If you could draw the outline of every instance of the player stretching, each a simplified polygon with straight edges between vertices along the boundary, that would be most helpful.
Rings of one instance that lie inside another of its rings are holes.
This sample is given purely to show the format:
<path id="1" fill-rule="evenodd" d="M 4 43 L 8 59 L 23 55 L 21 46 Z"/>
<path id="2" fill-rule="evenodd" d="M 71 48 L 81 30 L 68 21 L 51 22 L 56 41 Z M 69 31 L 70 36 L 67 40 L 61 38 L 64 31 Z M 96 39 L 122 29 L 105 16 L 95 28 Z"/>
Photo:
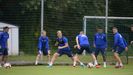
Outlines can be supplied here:
<path id="1" fill-rule="evenodd" d="M 43 57 L 43 55 L 47 55 L 48 59 L 48 64 L 50 61 L 50 55 L 49 44 L 49 40 L 47 36 L 46 35 L 46 31 L 42 31 L 40 38 L 39 36 L 38 49 L 38 54 L 36 58 L 35 65 L 37 65 L 39 60 L 39 59 Z"/>
<path id="2" fill-rule="evenodd" d="M 8 43 L 9 33 L 8 35 L 9 28 L 8 27 L 5 27 L 4 26 L 3 31 L 0 35 L 0 67 L 2 67 L 1 64 L 3 64 L 7 62 L 8 52 L 8 48 L 7 41 Z"/>
<path id="3" fill-rule="evenodd" d="M 100 27 L 98 27 L 97 30 L 97 32 L 94 36 L 94 47 L 96 48 L 95 53 L 96 59 L 99 53 L 100 51 L 101 53 L 103 58 L 104 64 L 103 62 L 105 68 L 106 66 L 106 54 L 107 42 L 106 35 L 107 34 L 103 33 L 103 29 Z"/>
<path id="4" fill-rule="evenodd" d="M 87 53 L 88 51 L 89 55 L 90 53 L 92 57 L 94 62 L 94 66 L 98 66 L 98 64 L 95 56 L 91 50 L 90 51 L 90 46 L 88 38 L 84 33 L 83 31 L 80 31 L 80 33 L 76 38 L 77 47 L 78 49 L 77 54 L 82 54 L 82 53 L 85 49 Z M 79 60 L 78 56 L 77 57 Z"/>
<path id="5" fill-rule="evenodd" d="M 123 66 L 122 62 L 119 56 L 119 54 L 121 54 L 124 50 L 128 51 L 127 44 L 125 40 L 120 33 L 119 33 L 117 28 L 115 27 L 113 27 L 112 32 L 113 30 L 114 38 L 114 45 L 113 49 L 114 53 L 114 57 L 116 60 L 116 64 L 115 68 L 122 68 Z"/>
<path id="6" fill-rule="evenodd" d="M 75 59 L 73 55 L 71 49 L 70 51 L 70 47 L 69 47 L 67 38 L 64 36 L 63 36 L 61 31 L 57 31 L 57 36 L 58 38 L 56 40 L 55 46 L 58 46 L 58 51 L 55 53 L 54 54 L 48 67 L 52 67 L 52 66 L 54 62 L 58 57 L 63 55 L 64 54 L 65 54 L 69 57 L 75 62 L 77 61 L 81 63 L 82 67 L 83 65 L 84 64 L 77 59 Z M 74 65 L 73 64 L 73 66 L 74 66 Z"/>

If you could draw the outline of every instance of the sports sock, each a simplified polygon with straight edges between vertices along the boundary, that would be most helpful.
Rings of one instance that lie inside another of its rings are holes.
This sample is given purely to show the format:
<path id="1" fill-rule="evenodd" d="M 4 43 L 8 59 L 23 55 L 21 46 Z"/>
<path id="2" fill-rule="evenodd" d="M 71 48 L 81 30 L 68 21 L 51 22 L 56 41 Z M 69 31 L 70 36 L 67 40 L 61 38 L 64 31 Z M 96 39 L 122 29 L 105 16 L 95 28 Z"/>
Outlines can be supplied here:
<path id="1" fill-rule="evenodd" d="M 38 60 L 36 60 L 35 63 L 36 66 L 38 64 Z"/>
<path id="2" fill-rule="evenodd" d="M 115 66 L 119 66 L 119 63 L 117 61 Z"/>
<path id="3" fill-rule="evenodd" d="M 76 66 L 76 62 L 75 60 L 73 66 Z"/>
<path id="4" fill-rule="evenodd" d="M 94 65 L 98 65 L 98 63 L 96 59 L 94 62 Z"/>
<path id="5" fill-rule="evenodd" d="M 106 62 L 102 63 L 104 64 L 104 67 L 106 67 Z"/>
<path id="6" fill-rule="evenodd" d="M 121 64 L 120 62 L 120 66 L 123 66 L 122 62 Z"/>

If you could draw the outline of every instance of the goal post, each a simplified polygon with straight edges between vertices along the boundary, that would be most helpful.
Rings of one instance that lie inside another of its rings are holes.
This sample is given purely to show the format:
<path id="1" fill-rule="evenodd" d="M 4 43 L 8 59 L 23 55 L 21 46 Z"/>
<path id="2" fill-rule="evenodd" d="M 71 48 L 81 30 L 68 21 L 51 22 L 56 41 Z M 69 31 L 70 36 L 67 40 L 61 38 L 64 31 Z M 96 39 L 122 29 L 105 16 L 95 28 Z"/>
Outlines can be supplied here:
<path id="1" fill-rule="evenodd" d="M 89 35 L 89 40 L 91 44 L 92 49 L 94 49 L 92 45 L 93 43 L 93 41 L 94 37 L 93 39 L 95 32 L 96 34 L 96 26 L 100 26 L 104 27 L 105 31 L 105 32 L 107 35 L 108 44 L 108 48 L 107 53 L 112 56 L 111 50 L 113 45 L 113 38 L 112 29 L 110 29 L 114 26 L 118 27 L 119 31 L 122 35 L 127 41 L 128 42 L 130 34 L 129 35 L 130 29 L 131 24 L 133 24 L 133 17 L 113 17 L 97 16 L 84 16 L 83 19 L 83 30 L 88 37 Z M 122 58 L 124 62 L 124 63 L 128 63 L 128 53 L 124 52 L 122 56 L 124 58 Z M 131 50 L 129 50 L 129 53 L 131 53 Z M 107 20 L 107 25 L 106 22 L 106 18 Z"/>
<path id="2" fill-rule="evenodd" d="M 84 16 L 83 19 L 83 29 L 86 34 L 86 23 L 87 19 L 104 19 L 105 21 L 106 17 L 104 16 Z M 133 17 L 107 17 L 107 19 L 118 19 L 125 20 L 123 19 L 129 20 L 133 20 Z M 107 31 L 108 31 L 107 27 L 108 29 L 108 26 L 109 25 L 105 26 L 105 32 L 108 33 Z M 107 22 L 107 24 L 108 24 L 108 23 Z"/>

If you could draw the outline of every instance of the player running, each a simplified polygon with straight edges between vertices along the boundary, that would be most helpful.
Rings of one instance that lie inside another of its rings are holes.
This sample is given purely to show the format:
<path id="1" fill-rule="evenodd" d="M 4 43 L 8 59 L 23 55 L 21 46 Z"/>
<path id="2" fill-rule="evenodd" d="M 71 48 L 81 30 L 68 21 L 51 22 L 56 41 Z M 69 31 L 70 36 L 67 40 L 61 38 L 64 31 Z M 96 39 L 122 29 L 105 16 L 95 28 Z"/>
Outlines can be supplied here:
<path id="1" fill-rule="evenodd" d="M 36 58 L 35 65 L 39 65 L 38 64 L 39 59 L 42 59 L 43 55 L 47 55 L 48 61 L 49 64 L 50 60 L 50 53 L 49 44 L 49 40 L 47 36 L 46 35 L 46 31 L 42 31 L 40 38 L 39 36 L 38 47 L 38 54 Z"/>
<path id="2" fill-rule="evenodd" d="M 116 60 L 116 64 L 115 68 L 123 68 L 123 64 L 120 57 L 119 58 L 119 54 L 121 54 L 124 50 L 128 51 L 127 44 L 125 40 L 120 33 L 119 33 L 117 28 L 115 27 L 113 27 L 112 32 L 113 30 L 114 38 L 114 48 L 113 46 L 114 57 Z"/>
<path id="3" fill-rule="evenodd" d="M 103 67 L 106 67 L 106 54 L 107 42 L 106 35 L 107 34 L 103 33 L 103 29 L 100 27 L 98 27 L 97 30 L 97 32 L 94 36 L 94 47 L 96 48 L 95 53 L 96 59 L 100 51 L 101 52 L 103 59 L 103 63 L 104 61 L 103 65 L 104 63 Z"/>
<path id="4" fill-rule="evenodd" d="M 98 64 L 95 56 L 91 50 L 90 49 L 90 44 L 88 38 L 84 33 L 83 31 L 80 31 L 80 33 L 76 38 L 76 42 L 78 50 L 77 53 L 78 54 L 82 54 L 85 49 L 87 53 L 91 54 L 92 57 L 94 62 L 94 66 L 98 66 Z M 78 56 L 77 54 L 77 58 L 79 59 Z"/>
<path id="5" fill-rule="evenodd" d="M 0 33 L 0 67 L 3 67 L 1 65 L 7 62 L 8 54 L 8 43 L 7 45 L 9 37 L 8 30 L 9 32 L 9 27 L 5 27 L 4 26 L 3 31 L 4 32 Z"/>
<path id="6" fill-rule="evenodd" d="M 58 51 L 55 53 L 54 54 L 48 67 L 52 67 L 55 60 L 60 56 L 64 55 L 65 54 L 72 59 L 74 63 L 77 62 L 79 62 L 81 66 L 84 66 L 84 64 L 77 59 L 76 60 L 72 53 L 72 51 L 71 51 L 68 43 L 68 39 L 64 36 L 63 36 L 61 31 L 59 31 L 61 30 L 57 31 L 57 37 L 56 41 L 55 46 L 58 46 Z M 74 67 L 76 66 L 74 65 L 73 65 Z"/>

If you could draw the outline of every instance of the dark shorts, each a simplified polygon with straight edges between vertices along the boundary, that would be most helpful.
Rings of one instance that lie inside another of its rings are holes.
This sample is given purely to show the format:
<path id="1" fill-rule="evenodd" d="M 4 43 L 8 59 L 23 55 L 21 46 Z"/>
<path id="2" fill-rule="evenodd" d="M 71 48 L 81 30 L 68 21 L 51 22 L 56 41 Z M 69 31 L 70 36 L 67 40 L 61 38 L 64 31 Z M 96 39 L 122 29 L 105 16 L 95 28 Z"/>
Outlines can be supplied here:
<path id="1" fill-rule="evenodd" d="M 59 56 L 65 55 L 64 54 L 68 56 L 69 57 L 73 57 L 72 50 L 71 52 L 70 48 L 62 48 L 64 49 L 60 49 L 56 52 L 60 55 Z"/>
<path id="2" fill-rule="evenodd" d="M 106 55 L 106 51 L 105 48 L 96 48 L 95 53 L 96 56 L 100 54 L 99 53 L 100 51 L 102 55 Z"/>
<path id="3" fill-rule="evenodd" d="M 4 56 L 8 55 L 8 49 L 6 48 L 1 48 L 0 51 L 0 55 L 4 55 Z"/>
<path id="4" fill-rule="evenodd" d="M 116 53 L 121 54 L 125 49 L 126 48 L 118 47 L 113 51 Z"/>
<path id="5" fill-rule="evenodd" d="M 3 55 L 3 51 L 4 50 L 0 49 L 0 56 Z"/>
<path id="6" fill-rule="evenodd" d="M 82 45 L 80 46 L 81 48 L 77 50 L 77 54 L 82 54 L 84 50 L 88 53 L 91 54 L 92 54 L 92 50 L 91 52 L 90 47 L 89 45 Z"/>
<path id="7" fill-rule="evenodd" d="M 48 49 L 45 49 L 41 50 L 43 54 L 44 55 L 48 55 Z M 40 54 L 39 51 L 38 49 L 38 54 Z"/>

